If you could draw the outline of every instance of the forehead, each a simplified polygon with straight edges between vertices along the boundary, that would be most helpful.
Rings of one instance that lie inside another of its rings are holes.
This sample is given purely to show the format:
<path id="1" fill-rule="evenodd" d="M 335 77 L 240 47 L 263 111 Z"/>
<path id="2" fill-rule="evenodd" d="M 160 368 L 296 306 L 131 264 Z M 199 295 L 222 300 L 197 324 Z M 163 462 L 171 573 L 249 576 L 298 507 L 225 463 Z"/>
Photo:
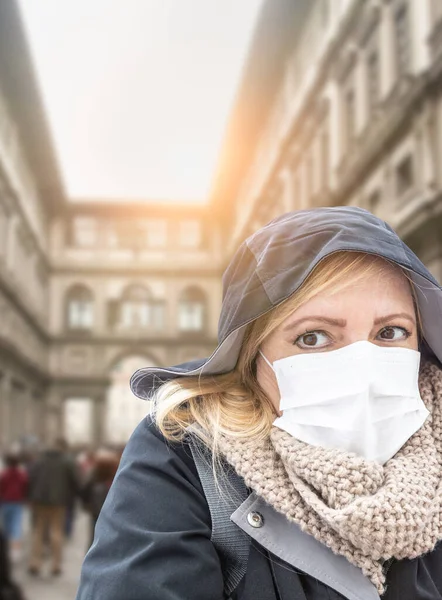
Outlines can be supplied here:
<path id="1" fill-rule="evenodd" d="M 410 282 L 399 268 L 387 263 L 378 263 L 372 265 L 370 270 L 359 273 L 353 272 L 343 276 L 334 284 L 321 289 L 290 315 L 289 320 L 295 313 L 297 317 L 333 311 L 348 313 L 356 312 L 373 315 L 374 317 L 383 315 L 377 313 L 396 312 L 400 309 L 408 309 L 412 312 L 414 303 Z M 344 319 L 346 314 L 341 315 Z"/>

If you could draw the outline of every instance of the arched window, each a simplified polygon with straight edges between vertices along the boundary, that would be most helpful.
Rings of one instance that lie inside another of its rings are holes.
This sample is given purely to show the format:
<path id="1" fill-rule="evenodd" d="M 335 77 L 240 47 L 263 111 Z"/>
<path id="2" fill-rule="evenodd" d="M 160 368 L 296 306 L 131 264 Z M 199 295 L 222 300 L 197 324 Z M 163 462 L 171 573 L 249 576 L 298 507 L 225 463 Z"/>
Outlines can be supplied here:
<path id="1" fill-rule="evenodd" d="M 121 326 L 126 328 L 141 327 L 148 327 L 151 323 L 152 319 L 151 294 L 148 289 L 140 285 L 131 285 L 123 293 L 121 301 L 121 307 L 120 320 Z"/>
<path id="2" fill-rule="evenodd" d="M 196 331 L 201 331 L 204 329 L 206 314 L 206 296 L 203 290 L 195 286 L 184 289 L 179 301 L 178 324 L 179 330 L 183 332 Z"/>
<path id="3" fill-rule="evenodd" d="M 94 314 L 94 306 L 93 295 L 88 287 L 81 285 L 75 285 L 69 289 L 67 296 L 67 300 L 66 304 L 67 308 L 67 326 L 69 329 L 80 330 L 89 330 L 93 328 Z"/>

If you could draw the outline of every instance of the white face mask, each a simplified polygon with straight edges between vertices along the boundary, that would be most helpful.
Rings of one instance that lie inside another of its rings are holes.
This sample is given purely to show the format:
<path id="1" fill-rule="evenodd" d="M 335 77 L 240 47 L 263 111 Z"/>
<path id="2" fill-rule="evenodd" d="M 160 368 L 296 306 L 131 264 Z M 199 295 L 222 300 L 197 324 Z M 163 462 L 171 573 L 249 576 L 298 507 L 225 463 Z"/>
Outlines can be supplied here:
<path id="1" fill-rule="evenodd" d="M 420 396 L 418 384 L 420 352 L 405 348 L 385 348 L 366 341 L 360 341 L 334 351 L 302 354 L 278 360 L 272 364 L 260 353 L 275 373 L 281 397 L 280 406 L 283 415 L 274 421 L 274 425 L 284 430 L 297 439 L 312 445 L 349 451 L 381 464 L 387 462 L 423 424 L 429 414 Z"/>

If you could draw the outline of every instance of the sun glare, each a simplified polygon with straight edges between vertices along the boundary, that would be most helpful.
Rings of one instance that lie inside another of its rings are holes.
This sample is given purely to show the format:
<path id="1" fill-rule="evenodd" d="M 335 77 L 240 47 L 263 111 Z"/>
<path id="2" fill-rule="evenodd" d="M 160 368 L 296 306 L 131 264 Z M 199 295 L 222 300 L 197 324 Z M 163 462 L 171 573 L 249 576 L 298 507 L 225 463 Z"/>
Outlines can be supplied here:
<path id="1" fill-rule="evenodd" d="M 104 0 L 78 0 L 74 3 L 55 0 L 21 0 L 22 11 L 67 193 L 69 197 L 144 198 L 153 200 L 203 202 L 207 200 L 223 136 L 261 0 Z"/>

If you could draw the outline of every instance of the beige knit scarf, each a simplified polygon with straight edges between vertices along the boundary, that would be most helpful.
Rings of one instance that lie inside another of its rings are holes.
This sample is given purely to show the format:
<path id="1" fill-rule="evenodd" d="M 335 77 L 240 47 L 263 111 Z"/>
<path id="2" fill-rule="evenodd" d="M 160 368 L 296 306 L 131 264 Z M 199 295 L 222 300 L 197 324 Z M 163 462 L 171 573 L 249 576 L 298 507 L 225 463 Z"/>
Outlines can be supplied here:
<path id="1" fill-rule="evenodd" d="M 392 557 L 398 559 L 413 558 L 431 551 L 442 537 L 442 371 L 432 363 L 421 367 L 420 382 L 421 396 L 430 414 L 423 426 L 411 437 L 397 454 L 383 466 L 345 451 L 315 447 L 297 440 L 282 430 L 273 426 L 269 439 L 261 442 L 222 438 L 220 445 L 222 454 L 254 491 L 277 510 L 336 553 L 344 556 L 353 564 L 359 567 L 377 588 L 380 594 L 384 593 L 385 576 L 382 563 Z"/>

